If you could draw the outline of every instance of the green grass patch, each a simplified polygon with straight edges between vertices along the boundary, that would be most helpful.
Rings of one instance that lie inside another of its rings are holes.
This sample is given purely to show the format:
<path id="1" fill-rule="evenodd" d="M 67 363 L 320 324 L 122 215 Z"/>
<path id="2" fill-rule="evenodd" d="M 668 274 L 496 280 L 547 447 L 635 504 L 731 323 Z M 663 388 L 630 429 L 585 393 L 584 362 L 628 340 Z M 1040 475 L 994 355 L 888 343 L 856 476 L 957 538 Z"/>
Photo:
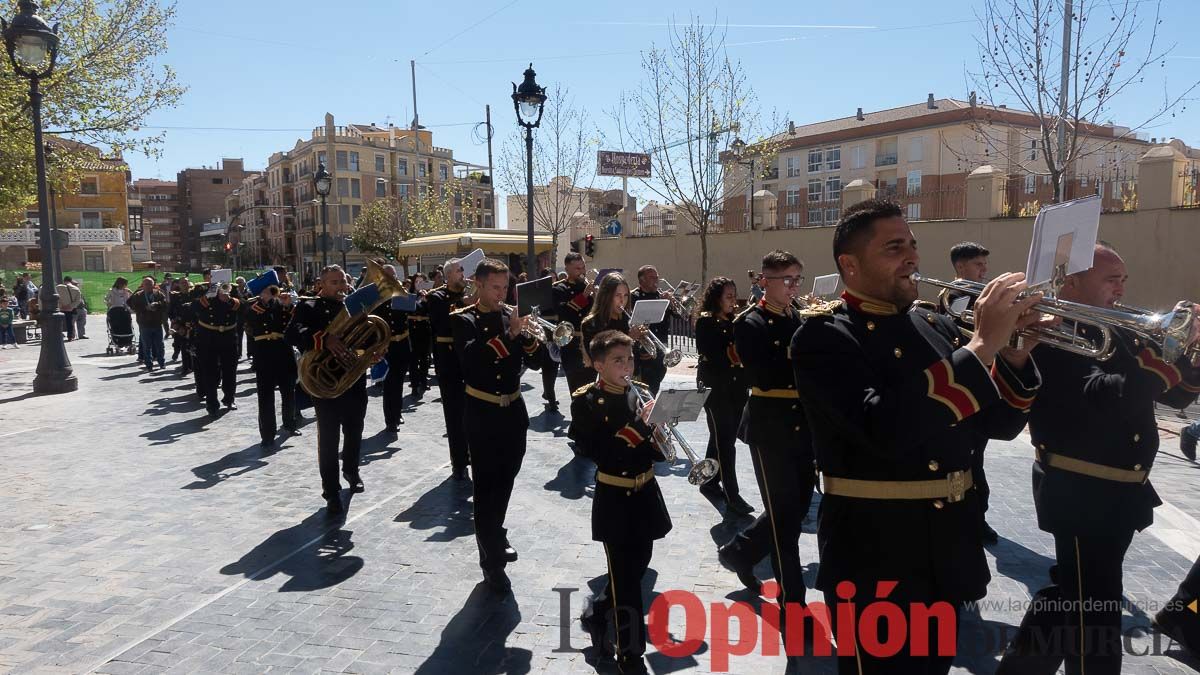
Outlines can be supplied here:
<path id="1" fill-rule="evenodd" d="M 129 272 L 107 272 L 65 271 L 63 277 L 69 276 L 80 283 L 82 293 L 90 313 L 104 313 L 106 309 L 104 301 L 105 296 L 119 276 L 128 279 L 132 291 L 136 289 L 145 273 L 141 271 Z M 0 270 L 0 279 L 10 296 L 17 278 L 22 272 L 17 270 Z M 248 279 L 253 278 L 257 271 L 238 271 L 233 277 L 242 276 Z M 194 273 L 186 275 L 194 284 L 202 281 L 202 275 Z M 31 275 L 35 283 L 41 286 L 40 272 L 34 271 Z M 160 271 L 154 274 L 155 279 L 161 281 L 164 273 Z M 172 273 L 172 277 L 177 279 L 184 275 L 180 273 Z"/>

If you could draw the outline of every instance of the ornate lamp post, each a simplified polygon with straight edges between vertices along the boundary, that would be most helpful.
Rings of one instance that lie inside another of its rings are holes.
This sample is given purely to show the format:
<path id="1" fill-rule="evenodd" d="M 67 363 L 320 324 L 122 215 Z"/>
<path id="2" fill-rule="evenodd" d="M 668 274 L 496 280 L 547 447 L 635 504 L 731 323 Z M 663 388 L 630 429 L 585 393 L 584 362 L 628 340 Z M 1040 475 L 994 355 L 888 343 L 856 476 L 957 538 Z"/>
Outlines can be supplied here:
<path id="1" fill-rule="evenodd" d="M 736 138 L 731 144 L 731 149 L 737 160 L 737 164 L 749 167 L 749 230 L 755 230 L 754 207 L 755 167 L 755 159 L 753 155 L 750 155 L 748 161 L 743 159 L 747 145 L 741 138 Z"/>
<path id="2" fill-rule="evenodd" d="M 37 4 L 31 0 L 20 0 L 16 17 L 9 24 L 0 19 L 6 51 L 15 72 L 30 81 L 30 92 L 37 178 L 40 244 L 42 255 L 42 283 L 40 291 L 40 326 L 42 335 L 39 358 L 33 389 L 36 394 L 64 393 L 77 390 L 78 386 L 63 340 L 62 330 L 64 315 L 58 311 L 59 298 L 55 284 L 61 272 L 57 268 L 51 233 L 46 167 L 41 118 L 42 95 L 39 81 L 52 73 L 58 53 L 59 40 L 56 26 L 52 29 L 37 14 Z"/>
<path id="3" fill-rule="evenodd" d="M 536 74 L 531 65 L 524 73 L 524 79 L 520 87 L 514 82 L 512 97 L 519 124 L 525 129 L 525 136 L 527 155 L 527 250 L 526 272 L 529 279 L 533 280 L 536 273 L 536 258 L 534 241 L 533 174 L 533 129 L 539 127 L 547 98 L 544 87 L 539 86 L 535 79 Z"/>
<path id="4" fill-rule="evenodd" d="M 314 188 L 320 198 L 322 226 L 321 244 L 322 254 L 322 267 L 328 266 L 328 243 L 327 220 L 327 210 L 326 199 L 331 190 L 333 176 L 326 169 L 325 164 L 320 162 L 313 178 Z"/>

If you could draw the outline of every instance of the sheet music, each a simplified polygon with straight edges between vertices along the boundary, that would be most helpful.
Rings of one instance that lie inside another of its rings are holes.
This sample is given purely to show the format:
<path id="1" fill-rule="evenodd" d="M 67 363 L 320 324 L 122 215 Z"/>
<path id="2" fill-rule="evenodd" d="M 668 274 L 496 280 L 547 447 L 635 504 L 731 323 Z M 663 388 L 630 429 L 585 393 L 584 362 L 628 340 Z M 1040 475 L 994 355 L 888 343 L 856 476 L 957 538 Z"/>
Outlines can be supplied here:
<path id="1" fill-rule="evenodd" d="M 840 282 L 840 274 L 834 274 L 818 276 L 814 278 L 813 295 L 817 297 L 821 297 L 833 295 L 836 291 Z"/>
<path id="2" fill-rule="evenodd" d="M 712 390 L 706 389 L 702 391 L 690 389 L 684 390 L 666 389 L 660 391 L 649 419 L 649 424 L 662 424 L 675 421 L 682 422 L 695 421 L 700 416 L 705 402 Z"/>
<path id="3" fill-rule="evenodd" d="M 631 314 L 630 326 L 643 325 L 652 325 L 662 322 L 670 304 L 670 300 L 663 299 L 659 300 L 643 300 L 636 303 L 633 307 Z"/>
<path id="4" fill-rule="evenodd" d="M 1039 212 L 1035 221 L 1026 271 L 1026 282 L 1031 287 L 1047 284 L 1053 280 L 1056 267 L 1065 263 L 1065 274 L 1072 274 L 1090 269 L 1093 261 L 1094 249 L 1097 239 L 1102 200 L 1097 194 L 1085 198 L 1046 206 Z"/>
<path id="5" fill-rule="evenodd" d="M 485 257 L 484 251 L 480 248 L 477 248 L 460 260 L 460 264 L 463 270 L 464 276 L 468 278 L 474 275 L 477 267 L 482 262 Z"/>

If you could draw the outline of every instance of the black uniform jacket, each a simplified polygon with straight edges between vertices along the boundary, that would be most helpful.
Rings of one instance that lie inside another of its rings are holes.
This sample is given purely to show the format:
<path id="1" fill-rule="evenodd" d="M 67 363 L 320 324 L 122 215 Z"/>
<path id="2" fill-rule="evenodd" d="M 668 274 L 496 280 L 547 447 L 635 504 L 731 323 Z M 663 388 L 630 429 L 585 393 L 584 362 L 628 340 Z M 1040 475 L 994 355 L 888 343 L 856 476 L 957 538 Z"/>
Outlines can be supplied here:
<path id="1" fill-rule="evenodd" d="M 317 297 L 302 302 L 297 305 L 292 319 L 285 333 L 285 339 L 302 352 L 323 349 L 324 331 L 337 315 L 345 311 L 345 304 L 341 299 Z"/>
<path id="2" fill-rule="evenodd" d="M 405 349 L 411 348 L 409 322 L 410 312 L 391 308 L 391 302 L 384 302 L 372 311 L 372 315 L 382 318 L 388 323 L 391 333 L 391 347 L 401 346 Z"/>
<path id="3" fill-rule="evenodd" d="M 669 307 L 664 316 L 663 320 L 658 323 L 649 325 L 648 327 L 665 345 L 669 337 L 668 327 L 669 319 L 672 313 Z M 635 288 L 630 294 L 631 307 L 641 300 L 659 300 L 664 299 L 664 296 L 656 290 L 650 291 L 644 291 L 640 288 Z"/>
<path id="4" fill-rule="evenodd" d="M 891 304 L 847 294 L 824 313 L 809 312 L 791 343 L 795 379 L 809 421 L 818 468 L 827 477 L 881 481 L 943 480 L 949 472 L 970 471 L 973 433 L 1006 440 L 1018 436 L 1041 379 L 1032 360 L 1018 373 L 999 357 L 990 371 L 972 352 L 962 347 L 967 342 L 953 321 L 920 304 L 900 312 Z M 877 580 L 898 580 L 913 592 L 952 601 L 982 598 L 990 577 L 981 542 L 976 490 L 970 488 L 961 502 L 949 503 L 940 499 L 879 499 L 824 495 L 817 534 L 821 557 L 817 587 L 830 592 L 841 580 L 853 580 L 860 588 Z"/>
<path id="5" fill-rule="evenodd" d="M 416 315 L 428 317 L 431 331 L 435 341 L 434 349 L 435 365 L 440 377 L 449 377 L 460 380 L 460 360 L 455 357 L 450 315 L 465 305 L 462 292 L 454 292 L 444 285 L 429 292 L 418 304 Z"/>
<path id="6" fill-rule="evenodd" d="M 227 332 L 232 335 L 232 331 L 228 331 L 227 327 L 236 326 L 238 316 L 241 306 L 240 300 L 231 296 L 226 300 L 222 300 L 219 295 L 212 297 L 202 296 L 198 299 L 193 301 L 192 306 L 198 336 L 202 342 L 206 338 L 214 338 Z M 227 330 L 215 330 L 210 327 L 215 327 Z"/>
<path id="7" fill-rule="evenodd" d="M 575 328 L 575 338 L 561 349 L 564 367 L 575 368 L 582 367 L 583 342 L 582 333 L 582 321 L 591 308 L 592 298 L 585 293 L 587 286 L 586 280 L 581 279 L 573 283 L 563 279 L 555 283 L 552 290 L 555 310 L 549 315 L 543 311 L 543 316 L 554 322 L 567 321 Z"/>
<path id="8" fill-rule="evenodd" d="M 697 318 L 695 325 L 695 337 L 698 356 L 697 376 L 700 383 L 706 387 L 725 390 L 748 387 L 748 378 L 735 344 L 732 319 L 703 311 Z"/>
<path id="9" fill-rule="evenodd" d="M 634 413 L 634 393 L 625 387 L 598 381 L 574 391 L 571 408 L 571 423 L 567 435 L 575 441 L 577 450 L 596 463 L 598 472 L 625 478 L 631 478 L 652 470 L 655 462 L 664 459 L 653 440 L 652 429 Z M 606 542 L 661 539 L 671 530 L 672 524 L 656 478 L 636 490 L 596 482 L 591 520 L 593 540 Z"/>
<path id="10" fill-rule="evenodd" d="M 1116 352 L 1104 362 L 1041 344 L 1034 351 L 1045 382 L 1032 410 L 1029 429 L 1038 455 L 1045 459 L 1048 453 L 1124 470 L 1150 471 L 1160 442 L 1154 408 L 1155 401 L 1182 409 L 1196 400 L 1200 387 L 1200 371 L 1184 362 L 1164 363 L 1158 349 L 1124 331 L 1115 332 Z M 1162 504 L 1148 478 L 1143 482 L 1113 481 L 1048 466 L 1039 461 L 1034 464 L 1034 494 L 1039 527 L 1048 532 L 1083 535 L 1103 535 L 1145 529 L 1153 520 L 1152 508 Z"/>
<path id="11" fill-rule="evenodd" d="M 600 333 L 609 330 L 616 330 L 628 335 L 630 331 L 628 316 L 623 314 L 618 318 L 605 320 L 599 315 L 586 318 L 582 323 L 582 333 L 584 354 L 588 353 L 591 340 Z M 635 342 L 633 348 L 635 357 L 643 353 L 638 342 Z"/>
<path id="12" fill-rule="evenodd" d="M 812 454 L 805 416 L 795 391 L 796 385 L 791 373 L 789 347 L 793 335 L 801 323 L 798 311 L 790 307 L 777 307 L 763 299 L 739 314 L 733 321 L 736 352 L 743 363 L 752 394 L 746 406 L 737 437 L 750 445 L 774 448 L 794 440 L 801 456 L 811 459 Z"/>
<path id="13" fill-rule="evenodd" d="M 475 303 L 450 314 L 455 349 L 463 372 L 465 384 L 487 394 L 505 396 L 519 391 L 522 362 L 532 370 L 540 369 L 540 343 L 522 334 L 515 340 L 508 335 L 508 322 L 512 310 L 508 307 L 488 313 Z"/>

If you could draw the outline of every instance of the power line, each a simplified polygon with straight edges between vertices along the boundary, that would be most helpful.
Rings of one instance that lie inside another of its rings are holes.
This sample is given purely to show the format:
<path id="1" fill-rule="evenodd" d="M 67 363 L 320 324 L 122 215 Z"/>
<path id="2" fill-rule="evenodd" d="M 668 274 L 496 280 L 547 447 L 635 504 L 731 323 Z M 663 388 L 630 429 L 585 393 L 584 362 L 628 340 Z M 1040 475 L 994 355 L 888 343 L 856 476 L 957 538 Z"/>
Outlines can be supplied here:
<path id="1" fill-rule="evenodd" d="M 177 126 L 151 125 L 138 125 L 136 129 L 161 130 L 211 131 L 258 132 L 308 132 L 319 127 L 293 128 L 259 128 L 225 127 Z M 441 128 L 477 125 L 477 121 L 445 124 L 422 125 L 426 128 Z"/>
<path id="2" fill-rule="evenodd" d="M 478 21 L 465 28 L 421 54 L 421 58 L 426 56 L 467 32 L 483 23 L 519 1 L 517 0 L 511 0 L 511 1 Z"/>

